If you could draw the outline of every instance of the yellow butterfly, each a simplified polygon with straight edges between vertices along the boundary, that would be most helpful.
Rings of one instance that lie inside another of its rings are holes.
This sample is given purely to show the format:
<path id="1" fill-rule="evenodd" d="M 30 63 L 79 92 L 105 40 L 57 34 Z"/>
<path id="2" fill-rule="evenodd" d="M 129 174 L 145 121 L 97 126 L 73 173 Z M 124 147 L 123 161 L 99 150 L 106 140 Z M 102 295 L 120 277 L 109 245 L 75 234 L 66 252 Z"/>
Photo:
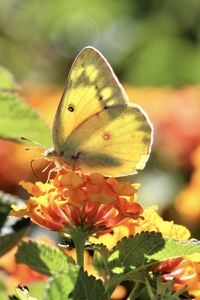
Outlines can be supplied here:
<path id="1" fill-rule="evenodd" d="M 114 73 L 110 65 L 99 51 L 92 47 L 85 47 L 78 55 L 72 65 L 64 91 L 55 116 L 53 128 L 53 139 L 54 149 L 49 149 L 45 154 L 48 158 L 52 157 L 62 165 L 63 163 L 74 168 L 81 168 L 85 173 L 99 172 L 106 176 L 118 176 L 134 174 L 139 170 L 143 169 L 149 156 L 152 142 L 152 126 L 147 116 L 139 106 L 131 104 L 123 88 Z"/>

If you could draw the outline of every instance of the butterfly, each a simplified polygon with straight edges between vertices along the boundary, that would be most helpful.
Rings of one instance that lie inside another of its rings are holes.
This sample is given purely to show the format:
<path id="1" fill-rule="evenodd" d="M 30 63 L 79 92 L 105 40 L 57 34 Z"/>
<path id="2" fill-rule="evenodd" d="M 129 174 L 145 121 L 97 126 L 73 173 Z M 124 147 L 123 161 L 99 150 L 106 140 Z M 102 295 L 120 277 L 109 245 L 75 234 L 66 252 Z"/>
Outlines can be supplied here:
<path id="1" fill-rule="evenodd" d="M 105 176 L 111 176 L 115 177 L 137 173 L 137 171 L 143 169 L 150 153 L 152 141 L 152 126 L 147 116 L 139 106 L 130 103 L 124 90 L 114 73 L 110 65 L 99 51 L 92 47 L 86 47 L 77 56 L 72 65 L 63 94 L 57 109 L 54 121 L 52 134 L 54 147 L 45 152 L 47 158 L 53 157 L 60 165 L 65 164 L 74 169 L 81 169 L 86 173 L 99 172 Z"/>

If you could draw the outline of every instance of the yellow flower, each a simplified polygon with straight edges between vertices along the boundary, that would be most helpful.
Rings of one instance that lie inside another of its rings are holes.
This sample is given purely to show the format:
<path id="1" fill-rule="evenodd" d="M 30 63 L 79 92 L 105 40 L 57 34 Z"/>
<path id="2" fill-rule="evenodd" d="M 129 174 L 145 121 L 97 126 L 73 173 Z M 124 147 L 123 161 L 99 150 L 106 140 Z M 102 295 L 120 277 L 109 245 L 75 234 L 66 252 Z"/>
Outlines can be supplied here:
<path id="1" fill-rule="evenodd" d="M 153 231 L 162 233 L 164 237 L 173 239 L 178 240 L 187 240 L 190 238 L 190 234 L 189 230 L 185 227 L 181 225 L 174 224 L 173 221 L 169 222 L 170 221 L 165 221 L 160 217 L 156 211 L 157 207 L 156 205 L 149 208 L 145 209 L 141 215 L 141 217 L 136 220 L 132 219 L 128 219 L 124 220 L 123 225 L 114 228 L 111 234 L 109 233 L 97 238 L 93 237 L 90 238 L 90 242 L 100 244 L 98 243 L 102 243 L 107 246 L 108 249 L 112 249 L 116 244 L 119 241 L 125 236 L 134 235 L 141 232 L 146 231 L 150 232 Z"/>

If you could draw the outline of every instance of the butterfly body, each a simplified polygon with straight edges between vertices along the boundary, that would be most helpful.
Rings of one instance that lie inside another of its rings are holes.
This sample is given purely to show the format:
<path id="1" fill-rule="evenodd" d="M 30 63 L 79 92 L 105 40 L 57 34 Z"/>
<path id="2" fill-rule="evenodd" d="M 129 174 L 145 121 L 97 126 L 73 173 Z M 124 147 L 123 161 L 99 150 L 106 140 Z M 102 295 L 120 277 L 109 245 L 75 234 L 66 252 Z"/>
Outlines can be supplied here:
<path id="1" fill-rule="evenodd" d="M 53 139 L 54 149 L 45 153 L 46 157 L 55 157 L 61 164 L 66 164 L 74 168 L 79 168 L 86 172 L 100 172 L 106 176 L 119 176 L 133 174 L 138 170 L 143 168 L 149 156 L 152 140 L 152 126 L 146 115 L 139 106 L 130 104 L 126 94 L 110 66 L 102 55 L 95 49 L 91 47 L 85 47 L 79 54 L 72 65 L 63 95 L 58 107 L 54 121 L 53 130 Z"/>

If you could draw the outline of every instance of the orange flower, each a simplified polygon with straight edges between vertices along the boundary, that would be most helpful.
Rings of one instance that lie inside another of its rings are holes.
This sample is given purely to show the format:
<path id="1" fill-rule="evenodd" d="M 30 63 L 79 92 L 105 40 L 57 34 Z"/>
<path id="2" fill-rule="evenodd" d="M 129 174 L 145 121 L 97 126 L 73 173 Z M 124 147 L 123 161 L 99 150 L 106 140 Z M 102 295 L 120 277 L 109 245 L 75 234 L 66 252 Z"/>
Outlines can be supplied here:
<path id="1" fill-rule="evenodd" d="M 162 157 L 164 157 L 173 163 L 173 166 L 178 166 L 182 165 L 186 166 L 190 165 L 191 154 L 200 143 L 200 120 L 199 116 L 200 112 L 200 102 L 199 100 L 200 86 L 186 86 L 178 88 L 170 88 L 166 87 L 162 88 L 139 88 L 127 86 L 126 91 L 130 99 L 134 99 L 134 103 L 141 105 L 144 109 L 152 122 L 156 133 L 156 138 L 154 142 L 154 150 L 157 150 Z"/>
<path id="2" fill-rule="evenodd" d="M 21 283 L 27 285 L 31 283 L 36 282 L 46 281 L 48 277 L 29 268 L 27 265 L 23 264 L 17 263 L 15 259 L 15 255 L 17 251 L 18 247 L 16 245 L 15 247 L 1 257 L 0 258 L 0 277 L 6 284 L 6 286 L 9 291 L 10 292 L 14 292 L 17 285 Z M 54 245 L 54 242 L 48 238 L 44 237 L 39 237 L 37 239 L 51 245 Z M 24 241 L 28 241 L 31 239 L 29 238 L 23 238 Z"/>
<path id="3" fill-rule="evenodd" d="M 18 208 L 14 205 L 11 215 L 19 217 L 30 217 L 33 222 L 50 229 L 64 232 L 69 230 L 71 226 L 76 226 L 82 228 L 90 233 L 104 234 L 111 231 L 113 227 L 121 225 L 126 220 L 138 219 L 143 210 L 141 206 L 135 202 L 136 188 L 128 183 L 121 183 L 113 178 L 105 179 L 101 174 L 95 173 L 88 175 L 78 172 L 62 170 L 62 173 L 59 173 L 47 183 L 37 182 L 33 184 L 29 182 L 21 182 L 21 185 L 32 195 L 23 208 Z"/>
<path id="4" fill-rule="evenodd" d="M 200 263 L 198 262 L 193 262 L 192 259 L 192 255 L 189 256 L 184 258 L 175 258 L 159 264 L 154 270 L 155 273 L 161 273 L 162 278 L 163 282 L 166 282 L 173 279 L 174 280 L 174 284 L 173 288 L 176 292 L 177 291 L 185 286 L 187 286 L 187 290 L 189 294 L 195 296 L 195 300 L 200 300 Z"/>
<path id="5" fill-rule="evenodd" d="M 177 211 L 182 217 L 185 223 L 186 222 L 187 222 L 189 226 L 199 224 L 200 210 L 200 205 L 199 201 L 200 195 L 200 145 L 193 153 L 192 157 L 193 169 L 193 173 L 190 180 L 189 184 L 179 193 L 175 200 L 175 207 Z"/>

